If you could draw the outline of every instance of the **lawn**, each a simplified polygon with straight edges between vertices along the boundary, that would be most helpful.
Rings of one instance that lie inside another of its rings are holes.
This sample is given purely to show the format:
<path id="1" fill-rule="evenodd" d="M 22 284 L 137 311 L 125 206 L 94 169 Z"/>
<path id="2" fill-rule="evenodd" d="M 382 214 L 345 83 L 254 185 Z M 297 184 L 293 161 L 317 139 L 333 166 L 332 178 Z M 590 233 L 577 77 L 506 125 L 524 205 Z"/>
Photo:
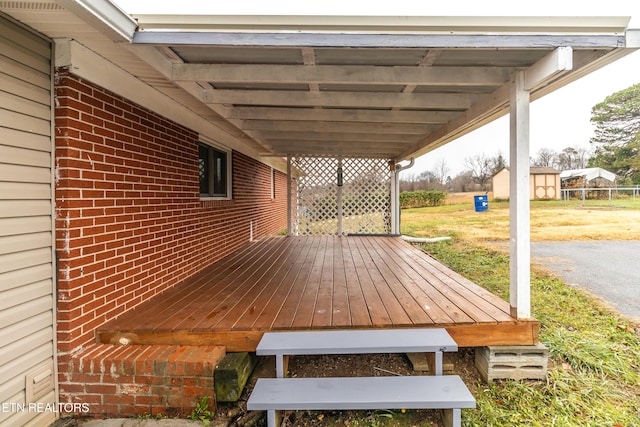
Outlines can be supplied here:
<path id="1" fill-rule="evenodd" d="M 539 266 L 532 267 L 532 313 L 541 323 L 540 340 L 551 350 L 547 381 L 502 381 L 492 385 L 474 384 L 478 409 L 463 411 L 463 426 L 599 426 L 625 427 L 640 426 L 640 329 L 628 320 L 602 306 L 586 293 L 566 285 Z M 409 235 L 430 237 L 451 236 L 452 241 L 425 245 L 425 250 L 466 277 L 508 300 L 509 262 L 507 243 L 509 238 L 508 203 L 491 203 L 488 212 L 476 213 L 470 205 L 455 205 L 402 211 L 402 232 Z M 566 206 L 560 202 L 532 203 L 531 222 L 532 240 L 615 239 L 640 240 L 640 208 Z"/>

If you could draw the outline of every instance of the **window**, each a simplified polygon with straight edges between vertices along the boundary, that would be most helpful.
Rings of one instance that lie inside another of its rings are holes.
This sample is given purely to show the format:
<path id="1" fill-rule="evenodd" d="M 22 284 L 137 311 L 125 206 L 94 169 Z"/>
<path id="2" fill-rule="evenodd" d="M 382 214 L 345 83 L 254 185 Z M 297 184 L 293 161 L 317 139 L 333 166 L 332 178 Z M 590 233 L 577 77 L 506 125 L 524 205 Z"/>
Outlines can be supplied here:
<path id="1" fill-rule="evenodd" d="M 270 174 L 270 191 L 271 199 L 275 199 L 276 194 L 275 193 L 275 170 L 272 168 L 271 167 Z"/>
<path id="2" fill-rule="evenodd" d="M 230 184 L 229 174 L 230 170 L 229 163 L 229 153 L 205 144 L 199 144 L 199 177 L 200 193 L 201 197 L 215 197 L 226 198 L 230 197 L 229 182 Z"/>

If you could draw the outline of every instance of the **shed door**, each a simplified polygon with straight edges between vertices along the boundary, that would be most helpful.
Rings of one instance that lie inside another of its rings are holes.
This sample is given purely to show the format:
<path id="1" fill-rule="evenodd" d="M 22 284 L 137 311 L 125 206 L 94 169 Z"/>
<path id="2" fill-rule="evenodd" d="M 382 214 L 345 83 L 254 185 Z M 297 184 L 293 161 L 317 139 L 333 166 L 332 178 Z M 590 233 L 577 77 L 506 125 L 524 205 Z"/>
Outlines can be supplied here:
<path id="1" fill-rule="evenodd" d="M 31 403 L 54 404 L 57 400 L 55 390 L 54 285 L 52 151 L 51 125 L 52 113 L 51 43 L 0 15 L 0 400 L 7 410 L 0 411 L 0 425 L 20 426 L 30 423 L 47 426 L 55 417 L 51 411 L 41 411 Z"/>

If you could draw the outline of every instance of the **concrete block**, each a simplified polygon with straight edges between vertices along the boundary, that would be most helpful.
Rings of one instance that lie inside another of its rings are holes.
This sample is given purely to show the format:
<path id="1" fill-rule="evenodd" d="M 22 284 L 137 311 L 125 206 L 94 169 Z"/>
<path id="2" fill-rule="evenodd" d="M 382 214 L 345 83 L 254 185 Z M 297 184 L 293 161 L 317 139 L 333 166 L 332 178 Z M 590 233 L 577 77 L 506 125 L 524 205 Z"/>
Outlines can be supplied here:
<path id="1" fill-rule="evenodd" d="M 548 350 L 542 343 L 530 346 L 515 345 L 509 346 L 499 346 L 479 347 L 475 349 L 475 365 L 485 382 L 491 382 L 496 379 L 512 379 L 516 380 L 529 379 L 542 380 L 546 379 L 548 356 Z"/>
<path id="2" fill-rule="evenodd" d="M 240 352 L 242 353 L 228 353 L 216 367 L 214 373 L 214 381 L 215 397 L 217 402 L 236 402 L 240 397 L 245 385 L 255 366 L 257 360 L 254 353 Z"/>

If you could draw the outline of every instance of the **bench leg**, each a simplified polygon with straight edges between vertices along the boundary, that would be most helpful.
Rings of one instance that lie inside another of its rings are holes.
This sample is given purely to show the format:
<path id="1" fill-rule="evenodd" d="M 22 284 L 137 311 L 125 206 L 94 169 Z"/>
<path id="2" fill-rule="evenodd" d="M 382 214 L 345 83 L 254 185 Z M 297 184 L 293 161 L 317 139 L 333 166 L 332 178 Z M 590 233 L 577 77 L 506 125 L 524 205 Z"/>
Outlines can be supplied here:
<path id="1" fill-rule="evenodd" d="M 461 427 L 461 408 L 455 409 L 442 409 L 442 417 L 444 425 L 448 427 Z"/>
<path id="2" fill-rule="evenodd" d="M 443 374 L 443 352 L 441 351 L 436 351 L 435 354 L 435 375 L 439 376 Z"/>
<path id="3" fill-rule="evenodd" d="M 275 356 L 276 366 L 276 377 L 279 378 L 285 378 L 288 370 L 288 366 L 289 356 L 287 355 L 277 355 Z"/>
<path id="4" fill-rule="evenodd" d="M 274 410 L 268 410 L 267 413 L 267 426 L 270 427 L 276 427 L 277 423 L 276 416 L 276 411 Z"/>

